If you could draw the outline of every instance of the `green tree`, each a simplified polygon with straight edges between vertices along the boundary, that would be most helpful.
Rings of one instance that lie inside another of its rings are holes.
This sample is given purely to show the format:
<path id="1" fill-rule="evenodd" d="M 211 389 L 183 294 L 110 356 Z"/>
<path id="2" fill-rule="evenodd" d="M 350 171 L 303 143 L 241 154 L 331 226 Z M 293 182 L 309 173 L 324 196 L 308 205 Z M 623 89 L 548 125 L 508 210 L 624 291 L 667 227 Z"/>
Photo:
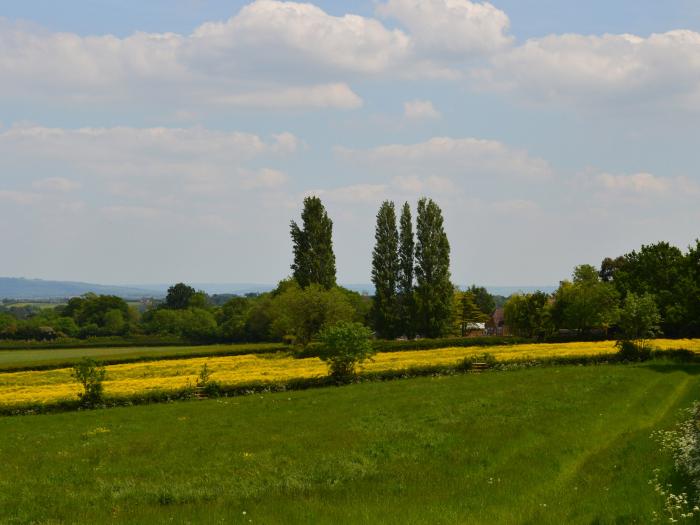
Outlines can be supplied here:
<path id="1" fill-rule="evenodd" d="M 469 290 L 462 292 L 455 288 L 454 299 L 454 334 L 464 336 L 469 326 L 478 323 L 482 323 L 489 319 L 487 315 L 483 313 L 477 304 L 475 295 Z"/>
<path id="2" fill-rule="evenodd" d="M 496 303 L 493 295 L 490 294 L 485 287 L 477 287 L 476 285 L 472 285 L 466 290 L 474 296 L 474 301 L 481 312 L 487 316 L 490 316 L 496 308 Z"/>
<path id="3" fill-rule="evenodd" d="M 399 243 L 399 273 L 397 289 L 399 311 L 398 315 L 399 323 L 398 329 L 400 334 L 404 335 L 411 339 L 415 337 L 416 309 L 414 293 L 414 264 L 415 244 L 410 205 L 406 201 L 402 209 L 400 220 Z"/>
<path id="4" fill-rule="evenodd" d="M 513 334 L 524 337 L 542 339 L 551 334 L 553 328 L 550 301 L 549 296 L 543 292 L 538 291 L 531 294 L 515 294 L 508 298 L 504 306 L 504 315 L 506 324 L 509 326 Z"/>
<path id="5" fill-rule="evenodd" d="M 397 289 L 399 277 L 398 235 L 394 203 L 385 200 L 381 206 L 376 216 L 375 245 L 372 258 L 372 280 L 375 290 L 371 316 L 373 325 L 380 338 L 394 338 L 398 333 L 398 319 L 399 309 Z"/>
<path id="6" fill-rule="evenodd" d="M 105 313 L 104 318 L 104 322 L 103 326 L 106 332 L 110 335 L 117 335 L 121 334 L 124 330 L 126 326 L 126 322 L 122 311 L 118 309 L 111 309 Z"/>
<path id="7" fill-rule="evenodd" d="M 220 327 L 222 337 L 230 341 L 247 341 L 247 333 L 246 328 L 252 306 L 251 300 L 245 297 L 234 297 L 225 303 L 217 313 L 217 321 Z"/>
<path id="8" fill-rule="evenodd" d="M 165 307 L 171 309 L 179 310 L 188 308 L 190 306 L 190 302 L 197 292 L 194 288 L 183 283 L 178 283 L 168 288 L 168 289 L 165 301 Z"/>
<path id="9" fill-rule="evenodd" d="M 658 334 L 661 318 L 653 296 L 649 293 L 639 296 L 633 293 L 629 293 L 624 300 L 620 313 L 619 325 L 623 339 L 633 341 L 643 341 Z"/>
<path id="10" fill-rule="evenodd" d="M 94 407 L 103 403 L 103 384 L 106 374 L 106 369 L 90 358 L 84 358 L 73 366 L 72 375 L 83 386 L 83 391 L 77 395 L 82 405 L 86 407 Z"/>
<path id="11" fill-rule="evenodd" d="M 606 331 L 617 321 L 619 314 L 619 295 L 612 283 L 602 281 L 599 273 L 592 265 L 580 265 L 575 268 L 572 282 L 563 281 L 555 294 L 554 318 L 558 327 L 571 329 L 583 334 L 588 333 L 593 329 L 598 329 Z"/>
<path id="12" fill-rule="evenodd" d="M 321 345 L 321 359 L 328 363 L 331 376 L 341 383 L 351 380 L 356 374 L 356 366 L 372 356 L 373 350 L 371 342 L 371 333 L 369 329 L 358 323 L 340 322 L 329 326 L 320 331 L 319 338 Z"/>
<path id="13" fill-rule="evenodd" d="M 302 289 L 295 281 L 292 286 L 287 286 L 285 290 L 273 299 L 271 332 L 277 337 L 293 336 L 296 343 L 305 346 L 326 326 L 342 321 L 352 321 L 355 313 L 353 308 L 343 291 L 335 287 L 328 290 L 320 285 L 315 283 Z"/>
<path id="14" fill-rule="evenodd" d="M 436 203 L 430 199 L 423 198 L 418 201 L 415 256 L 416 294 L 418 330 L 423 336 L 431 338 L 439 337 L 449 332 L 452 318 L 453 286 L 450 280 L 450 246 L 444 230 L 442 212 Z"/>
<path id="15" fill-rule="evenodd" d="M 332 243 L 332 223 L 319 197 L 312 196 L 304 198 L 304 208 L 302 212 L 302 227 L 291 221 L 290 229 L 293 245 L 294 262 L 291 266 L 294 278 L 303 289 L 312 284 L 318 284 L 329 290 L 336 284 L 336 266 Z"/>

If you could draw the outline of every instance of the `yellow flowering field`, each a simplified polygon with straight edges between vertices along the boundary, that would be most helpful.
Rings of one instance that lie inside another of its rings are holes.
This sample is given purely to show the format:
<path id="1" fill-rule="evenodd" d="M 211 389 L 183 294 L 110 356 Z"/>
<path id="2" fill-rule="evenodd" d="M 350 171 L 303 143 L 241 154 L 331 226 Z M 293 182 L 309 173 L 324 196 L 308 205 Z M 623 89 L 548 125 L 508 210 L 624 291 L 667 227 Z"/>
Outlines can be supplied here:
<path id="1" fill-rule="evenodd" d="M 107 367 L 105 394 L 109 397 L 124 397 L 146 393 L 150 391 L 173 392 L 195 383 L 203 365 L 207 364 L 212 380 L 228 386 L 243 386 L 255 383 L 282 383 L 295 379 L 307 379 L 327 375 L 327 366 L 318 358 L 296 359 L 284 354 L 248 355 L 182 359 L 112 365 Z M 556 357 L 567 357 L 611 354 L 616 351 L 613 341 L 545 344 L 508 345 L 487 347 L 458 347 L 428 350 L 378 353 L 372 360 L 365 363 L 361 370 L 372 372 L 394 371 L 420 367 L 454 365 L 466 357 L 489 352 L 499 361 Z M 0 406 L 6 407 L 50 403 L 76 398 L 80 388 L 71 375 L 71 369 L 65 368 L 55 370 L 0 373 Z M 679 348 L 700 352 L 700 339 L 688 340 L 669 340 L 659 339 L 653 342 L 660 349 Z"/>

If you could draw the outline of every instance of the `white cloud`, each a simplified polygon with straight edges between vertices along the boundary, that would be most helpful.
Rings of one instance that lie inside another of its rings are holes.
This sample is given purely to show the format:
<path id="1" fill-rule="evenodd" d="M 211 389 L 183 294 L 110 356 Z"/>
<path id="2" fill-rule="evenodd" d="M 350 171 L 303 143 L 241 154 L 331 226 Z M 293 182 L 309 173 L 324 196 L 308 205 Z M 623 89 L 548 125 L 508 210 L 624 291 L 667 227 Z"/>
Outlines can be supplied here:
<path id="1" fill-rule="evenodd" d="M 79 182 L 62 177 L 50 177 L 32 182 L 32 187 L 37 190 L 53 192 L 68 192 L 80 189 L 82 185 Z"/>
<path id="2" fill-rule="evenodd" d="M 250 188 L 261 188 L 276 189 L 285 185 L 288 180 L 288 176 L 284 172 L 277 170 L 268 168 L 264 168 L 257 171 L 244 174 L 243 187 Z"/>
<path id="3" fill-rule="evenodd" d="M 401 176 L 409 175 L 443 173 L 466 179 L 486 177 L 505 177 L 530 180 L 547 180 L 552 174 L 551 168 L 545 160 L 530 156 L 526 151 L 511 148 L 498 141 L 468 138 L 435 137 L 425 142 L 407 145 L 399 144 L 386 145 L 367 150 L 336 149 L 338 155 L 347 160 L 362 162 L 383 167 L 390 167 L 394 172 L 399 171 Z"/>
<path id="4" fill-rule="evenodd" d="M 507 15 L 489 3 L 478 3 L 467 0 L 390 0 L 385 4 L 380 5 L 377 10 L 380 15 L 397 19 L 409 30 L 417 46 L 425 53 L 461 57 L 492 53 L 510 44 L 512 39 L 507 33 L 510 23 Z"/>
<path id="5" fill-rule="evenodd" d="M 357 109 L 363 105 L 363 100 L 344 83 L 336 83 L 302 87 L 293 87 L 267 91 L 259 91 L 223 96 L 216 99 L 218 103 L 224 106 L 270 109 L 301 108 L 316 108 Z"/>
<path id="6" fill-rule="evenodd" d="M 616 175 L 605 173 L 601 173 L 596 178 L 598 183 L 605 189 L 615 191 L 626 191 L 638 193 L 648 193 L 653 194 L 667 192 L 670 186 L 670 180 L 658 177 L 648 173 L 639 173 L 627 175 Z"/>
<path id="7" fill-rule="evenodd" d="M 407 176 L 397 176 L 392 179 L 392 183 L 395 187 L 403 192 L 415 195 L 420 195 L 426 193 L 447 193 L 456 190 L 455 185 L 449 178 L 437 176 L 420 177 L 413 175 Z"/>
<path id="8" fill-rule="evenodd" d="M 432 102 L 428 100 L 412 100 L 404 103 L 404 114 L 406 118 L 413 119 L 433 119 L 438 118 L 441 116 L 439 111 L 434 106 Z"/>
<path id="9" fill-rule="evenodd" d="M 11 190 L 0 190 L 0 201 L 7 201 L 17 205 L 25 205 L 40 203 L 43 197 L 39 194 L 30 192 Z"/>
<path id="10" fill-rule="evenodd" d="M 575 34 L 553 35 L 528 40 L 522 45 L 494 56 L 490 67 L 474 72 L 474 77 L 482 87 L 509 92 L 530 101 L 545 103 L 557 102 L 575 106 L 602 106 L 663 107 L 672 106 L 700 110 L 700 33 L 686 30 L 676 30 L 658 34 L 653 34 L 646 38 L 628 34 L 606 34 L 599 36 L 587 36 Z"/>

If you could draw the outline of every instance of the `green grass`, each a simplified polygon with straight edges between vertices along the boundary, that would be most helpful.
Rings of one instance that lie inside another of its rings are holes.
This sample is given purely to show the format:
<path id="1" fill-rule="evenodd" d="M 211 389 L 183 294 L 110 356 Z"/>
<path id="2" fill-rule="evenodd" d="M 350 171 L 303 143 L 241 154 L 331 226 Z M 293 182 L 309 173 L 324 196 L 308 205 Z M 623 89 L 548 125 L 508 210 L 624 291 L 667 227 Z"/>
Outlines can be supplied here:
<path id="1" fill-rule="evenodd" d="M 648 523 L 660 504 L 648 482 L 655 467 L 668 468 L 669 460 L 660 455 L 649 435 L 653 429 L 672 425 L 681 407 L 688 406 L 700 394 L 700 366 L 652 363 L 645 365 L 570 366 L 357 384 L 345 387 L 49 415 L 0 418 L 0 523 L 479 523 L 586 523 Z"/>
<path id="2" fill-rule="evenodd" d="M 196 357 L 237 355 L 253 353 L 267 353 L 287 350 L 288 348 L 278 343 L 264 343 L 252 344 L 223 344 L 198 346 L 132 347 L 97 348 L 70 348 L 19 350 L 0 350 L 0 372 L 4 371 L 57 368 L 70 366 L 84 357 L 90 357 L 106 364 L 112 364 L 161 359 L 176 359 L 186 357 Z"/>

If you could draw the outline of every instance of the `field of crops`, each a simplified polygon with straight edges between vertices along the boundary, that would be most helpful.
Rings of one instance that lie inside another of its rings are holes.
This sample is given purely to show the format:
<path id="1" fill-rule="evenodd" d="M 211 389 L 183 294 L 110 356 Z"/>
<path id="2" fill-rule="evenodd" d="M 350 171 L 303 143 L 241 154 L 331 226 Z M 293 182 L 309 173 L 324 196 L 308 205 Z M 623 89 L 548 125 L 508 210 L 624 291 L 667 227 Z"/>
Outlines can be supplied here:
<path id="1" fill-rule="evenodd" d="M 194 402 L 172 403 L 0 419 L 0 523 L 15 524 L 220 524 L 503 524 L 651 524 L 654 510 L 660 512 L 664 504 L 648 482 L 658 467 L 660 479 L 666 484 L 673 460 L 662 455 L 650 432 L 671 427 L 679 416 L 678 409 L 689 406 L 700 395 L 700 365 L 657 362 L 639 365 L 533 368 L 504 373 L 431 377 Z"/>
<path id="2" fill-rule="evenodd" d="M 273 354 L 177 359 L 107 366 L 105 393 L 108 398 L 126 398 L 156 392 L 176 392 L 196 383 L 201 368 L 206 364 L 211 374 L 211 380 L 227 386 L 244 386 L 256 384 L 283 384 L 293 380 L 321 377 L 327 374 L 326 365 L 318 358 L 296 359 L 284 353 Z M 595 342 L 494 346 L 487 349 L 476 347 L 448 348 L 433 350 L 379 353 L 361 367 L 361 371 L 372 373 L 455 365 L 466 357 L 481 354 L 486 350 L 498 360 L 504 362 L 522 359 L 538 359 L 613 354 L 615 350 L 614 342 Z M 52 370 L 0 373 L 0 406 L 7 407 L 49 404 L 76 398 L 79 387 L 72 377 L 70 368 Z M 700 352 L 700 340 L 656 340 L 655 345 L 661 349 L 680 348 Z"/>

